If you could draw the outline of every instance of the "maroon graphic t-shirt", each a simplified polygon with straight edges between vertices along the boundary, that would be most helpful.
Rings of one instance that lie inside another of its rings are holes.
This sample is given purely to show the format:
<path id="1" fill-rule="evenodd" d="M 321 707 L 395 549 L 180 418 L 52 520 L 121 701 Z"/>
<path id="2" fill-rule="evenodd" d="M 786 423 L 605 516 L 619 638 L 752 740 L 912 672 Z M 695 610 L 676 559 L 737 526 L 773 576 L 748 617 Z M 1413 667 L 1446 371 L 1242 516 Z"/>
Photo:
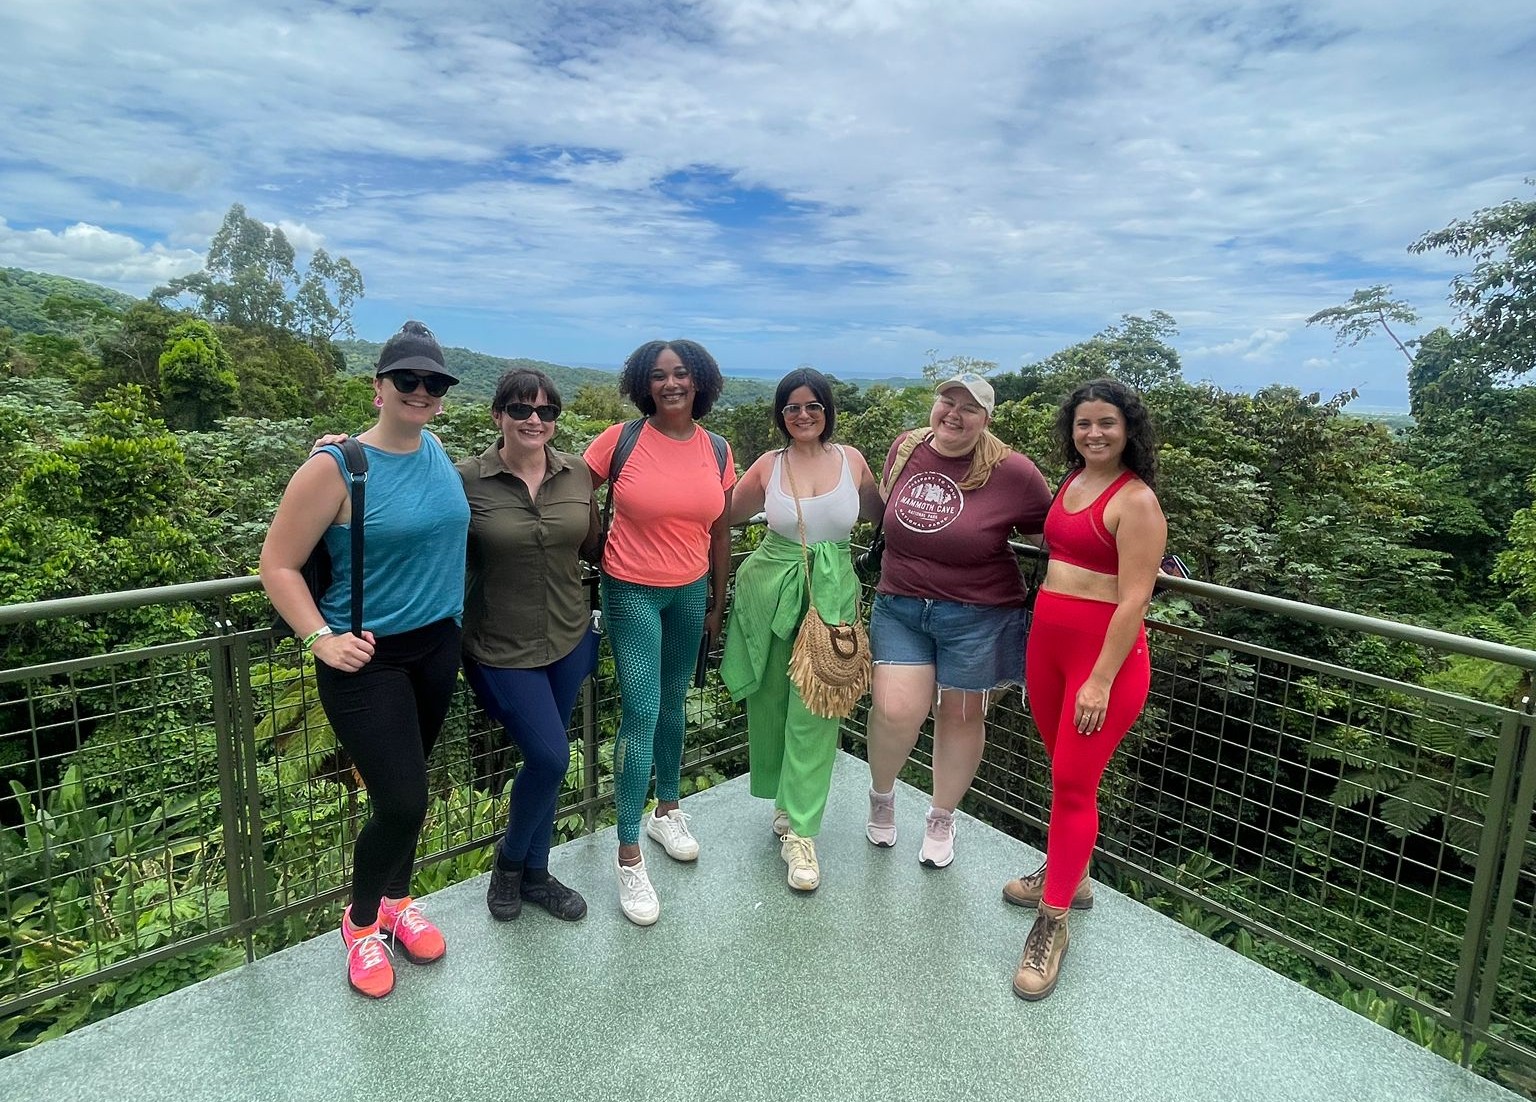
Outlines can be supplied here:
<path id="1" fill-rule="evenodd" d="M 970 468 L 970 456 L 951 458 L 940 455 L 926 440 L 915 449 L 886 502 L 884 521 L 886 547 L 878 593 L 992 606 L 1019 607 L 1024 603 L 1025 589 L 1018 563 L 1007 542 L 1014 530 L 1026 535 L 1041 533 L 1052 495 L 1034 463 L 1018 453 L 1010 453 L 981 488 L 964 492 L 958 487 Z M 902 437 L 898 437 L 886 459 L 887 470 Z"/>

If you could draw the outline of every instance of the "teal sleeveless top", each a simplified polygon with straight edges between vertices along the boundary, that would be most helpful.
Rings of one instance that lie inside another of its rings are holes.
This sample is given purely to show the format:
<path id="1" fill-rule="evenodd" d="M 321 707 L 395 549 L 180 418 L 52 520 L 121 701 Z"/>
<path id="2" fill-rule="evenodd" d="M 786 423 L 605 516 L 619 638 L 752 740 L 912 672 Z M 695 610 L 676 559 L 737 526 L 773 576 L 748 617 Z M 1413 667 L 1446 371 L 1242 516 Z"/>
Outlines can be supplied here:
<path id="1" fill-rule="evenodd" d="M 379 637 L 400 634 L 447 618 L 462 619 L 469 510 L 460 475 L 435 437 L 423 430 L 420 447 L 408 455 L 388 452 L 363 443 L 369 466 L 365 494 L 363 596 L 363 627 Z M 350 525 L 331 525 L 323 536 L 332 561 L 333 578 L 318 607 L 333 632 L 350 631 L 351 569 Z M 349 478 L 340 449 L 328 447 L 345 481 Z"/>

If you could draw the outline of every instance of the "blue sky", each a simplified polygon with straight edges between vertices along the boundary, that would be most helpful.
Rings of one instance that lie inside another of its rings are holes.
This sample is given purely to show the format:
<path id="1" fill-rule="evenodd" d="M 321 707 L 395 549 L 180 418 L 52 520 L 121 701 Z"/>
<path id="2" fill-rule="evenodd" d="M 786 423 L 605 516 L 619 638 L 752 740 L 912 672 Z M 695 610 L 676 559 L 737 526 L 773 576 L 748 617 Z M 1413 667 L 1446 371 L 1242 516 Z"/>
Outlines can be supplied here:
<path id="1" fill-rule="evenodd" d="M 1366 285 L 1388 283 L 1432 325 L 1451 321 L 1445 286 L 1463 266 L 1445 255 L 1411 256 L 1405 247 L 1424 232 L 1532 190 L 1523 179 L 1536 174 L 1536 11 L 1527 0 L 1352 0 L 1335 4 L 1101 0 L 706 0 L 666 3 L 316 2 L 9 0 L 0 11 L 8 78 L 0 88 L 0 263 L 93 279 L 136 294 L 201 265 L 201 254 L 231 202 L 286 231 L 301 253 L 321 244 L 360 267 L 368 295 L 355 314 L 359 335 L 379 340 L 410 315 L 428 321 L 446 342 L 496 354 L 611 367 L 653 336 L 703 341 L 729 371 L 772 375 L 804 362 L 845 377 L 916 373 L 930 352 L 995 360 L 1005 371 L 1088 337 L 1127 314 L 1171 313 L 1187 377 L 1245 390 L 1276 381 L 1327 392 L 1358 386 L 1363 407 L 1405 406 L 1404 359 L 1385 339 L 1342 351 L 1303 319 Z"/>

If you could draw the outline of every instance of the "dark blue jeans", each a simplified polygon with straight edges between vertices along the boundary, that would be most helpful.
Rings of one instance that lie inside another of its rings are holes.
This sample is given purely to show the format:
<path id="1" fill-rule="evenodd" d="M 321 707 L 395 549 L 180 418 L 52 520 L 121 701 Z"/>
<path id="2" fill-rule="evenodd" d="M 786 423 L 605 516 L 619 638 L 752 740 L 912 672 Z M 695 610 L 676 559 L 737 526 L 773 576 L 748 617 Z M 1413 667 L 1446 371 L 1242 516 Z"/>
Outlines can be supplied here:
<path id="1" fill-rule="evenodd" d="M 542 668 L 514 669 L 484 666 L 465 656 L 464 663 L 468 678 L 483 708 L 504 727 L 523 758 L 522 766 L 513 782 L 508 822 L 499 852 L 504 861 L 535 869 L 547 869 L 557 800 L 570 763 L 568 729 L 577 693 L 595 664 L 598 636 L 589 631 L 568 655 Z"/>

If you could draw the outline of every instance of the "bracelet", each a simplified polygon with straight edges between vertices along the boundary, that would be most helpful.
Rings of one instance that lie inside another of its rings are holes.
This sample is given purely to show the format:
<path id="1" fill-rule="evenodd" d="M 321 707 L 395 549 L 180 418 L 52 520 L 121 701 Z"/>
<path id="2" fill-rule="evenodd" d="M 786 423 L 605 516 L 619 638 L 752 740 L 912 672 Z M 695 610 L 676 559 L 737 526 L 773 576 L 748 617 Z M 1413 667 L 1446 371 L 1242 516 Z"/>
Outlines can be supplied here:
<path id="1" fill-rule="evenodd" d="M 304 651 L 310 651 L 315 643 L 320 637 L 332 634 L 332 629 L 327 625 L 321 625 L 323 626 L 304 638 L 302 644 Z"/>

